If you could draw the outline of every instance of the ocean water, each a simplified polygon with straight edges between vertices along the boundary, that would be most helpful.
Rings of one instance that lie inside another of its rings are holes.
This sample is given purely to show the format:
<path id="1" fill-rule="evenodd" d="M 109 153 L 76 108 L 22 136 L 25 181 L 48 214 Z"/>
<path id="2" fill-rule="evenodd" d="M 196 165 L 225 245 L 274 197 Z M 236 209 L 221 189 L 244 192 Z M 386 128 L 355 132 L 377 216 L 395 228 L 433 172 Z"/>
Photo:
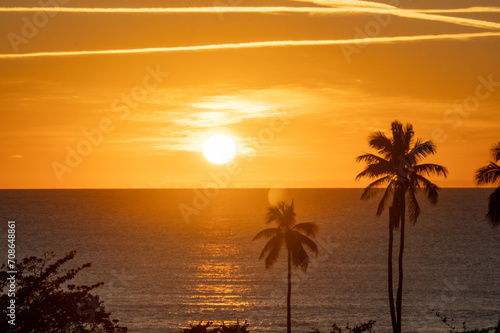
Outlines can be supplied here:
<path id="1" fill-rule="evenodd" d="M 223 189 L 202 203 L 192 189 L 173 190 L 0 190 L 0 216 L 3 221 L 16 220 L 18 257 L 39 255 L 52 250 L 59 256 L 77 249 L 75 264 L 91 262 L 93 267 L 82 272 L 79 281 L 83 283 L 106 282 L 98 292 L 106 307 L 131 332 L 179 332 L 181 328 L 198 321 L 249 321 L 251 332 L 284 332 L 286 328 L 286 267 L 283 252 L 277 265 L 267 270 L 258 258 L 265 240 L 251 241 L 256 233 L 266 227 L 264 219 L 269 201 L 278 194 L 294 199 L 298 221 L 315 221 L 320 226 L 316 240 L 320 248 L 319 256 L 312 261 L 307 272 L 293 271 L 292 310 L 293 332 L 307 332 L 312 326 L 328 333 L 332 324 L 358 323 L 375 319 L 377 332 L 390 331 L 390 321 L 387 293 L 387 215 L 374 216 L 380 196 L 369 201 L 360 201 L 361 189 Z M 494 229 L 484 220 L 490 189 L 443 189 L 437 206 L 431 206 L 420 196 L 422 213 L 416 225 L 407 225 L 404 267 L 403 332 L 447 332 L 446 327 L 433 313 L 438 311 L 455 320 L 459 328 L 464 320 L 471 329 L 496 325 L 500 316 L 500 228 Z M 179 211 L 181 205 L 193 206 L 193 198 L 199 209 L 187 219 Z M 2 229 L 2 249 L 6 252 L 6 222 Z"/>

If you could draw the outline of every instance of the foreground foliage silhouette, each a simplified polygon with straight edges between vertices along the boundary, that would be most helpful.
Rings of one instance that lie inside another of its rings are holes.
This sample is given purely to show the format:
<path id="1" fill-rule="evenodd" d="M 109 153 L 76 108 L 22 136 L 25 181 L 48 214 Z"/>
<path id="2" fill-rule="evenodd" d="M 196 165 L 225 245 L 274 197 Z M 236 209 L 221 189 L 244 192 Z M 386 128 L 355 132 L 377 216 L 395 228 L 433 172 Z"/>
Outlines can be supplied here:
<path id="1" fill-rule="evenodd" d="M 192 325 L 188 328 L 183 329 L 180 333 L 246 333 L 251 332 L 247 329 L 249 325 L 246 320 L 243 325 L 240 325 L 239 321 L 237 320 L 236 324 L 227 326 L 223 321 L 221 325 L 211 328 L 210 328 L 214 322 L 208 321 L 203 325 L 203 320 L 196 325 Z"/>
<path id="2" fill-rule="evenodd" d="M 413 127 L 410 123 L 404 127 L 400 122 L 394 121 L 391 126 L 392 138 L 387 137 L 382 131 L 373 132 L 369 137 L 369 146 L 377 151 L 378 155 L 372 154 L 366 154 L 358 156 L 356 162 L 366 162 L 366 168 L 355 179 L 366 178 L 379 178 L 366 187 L 361 199 L 367 200 L 379 192 L 382 186 L 387 186 L 377 210 L 377 215 L 381 215 L 387 203 L 392 195 L 392 203 L 389 210 L 389 237 L 388 260 L 388 287 L 391 322 L 394 333 L 401 333 L 402 292 L 403 286 L 403 258 L 405 239 L 406 208 L 408 210 L 410 222 L 415 224 L 420 214 L 420 208 L 416 196 L 416 190 L 423 190 L 431 203 L 436 205 L 438 198 L 438 187 L 423 176 L 447 176 L 447 168 L 434 164 L 419 164 L 422 160 L 428 156 L 436 153 L 436 147 L 432 141 L 415 140 Z M 396 302 L 394 304 L 393 283 L 393 244 L 394 238 L 393 231 L 400 229 L 400 244 L 398 266 L 399 277 Z"/>
<path id="3" fill-rule="evenodd" d="M 268 238 L 269 240 L 264 247 L 260 255 L 260 259 L 265 258 L 265 262 L 266 268 L 271 267 L 277 260 L 283 244 L 287 250 L 288 276 L 287 309 L 287 332 L 291 333 L 291 270 L 292 266 L 299 267 L 305 272 L 308 266 L 309 258 L 304 246 L 308 247 L 316 256 L 318 253 L 318 248 L 315 242 L 307 236 L 314 236 L 318 229 L 317 224 L 310 222 L 296 223 L 296 214 L 294 210 L 294 203 L 293 200 L 289 206 L 284 202 L 280 202 L 275 206 L 269 206 L 266 221 L 267 224 L 275 223 L 278 227 L 265 229 L 259 232 L 254 238 L 254 240 L 261 238 Z"/>
<path id="4" fill-rule="evenodd" d="M 351 327 L 347 323 L 344 330 L 336 324 L 333 324 L 332 327 L 331 333 L 340 333 L 344 332 L 349 333 L 360 333 L 364 332 L 371 333 L 375 333 L 374 329 L 373 331 L 373 326 L 375 325 L 376 321 L 370 320 L 366 323 L 363 323 L 357 326 Z M 320 332 L 317 328 L 313 328 L 309 333 L 320 333 Z"/>
<path id="5" fill-rule="evenodd" d="M 494 161 L 490 161 L 488 165 L 481 168 L 476 171 L 475 178 L 477 185 L 495 184 L 499 186 L 489 197 L 488 212 L 486 216 L 490 223 L 495 227 L 500 224 L 500 167 L 497 163 L 500 161 L 500 141 L 491 149 L 492 156 Z"/>
<path id="6" fill-rule="evenodd" d="M 442 322 L 447 325 L 449 329 L 449 333 L 490 333 L 494 332 L 496 333 L 500 333 L 500 320 L 496 328 L 495 327 L 491 327 L 482 329 L 478 329 L 468 330 L 466 326 L 465 320 L 462 324 L 462 331 L 458 331 L 456 327 L 455 327 L 453 323 L 453 319 L 450 320 L 449 321 L 447 317 L 438 312 L 436 312 L 436 316 L 440 318 Z"/>
<path id="7" fill-rule="evenodd" d="M 74 258 L 77 251 L 72 251 L 56 261 L 54 253 L 48 253 L 42 258 L 34 257 L 28 257 L 17 263 L 16 267 L 17 271 L 16 278 L 17 285 L 15 309 L 15 326 L 9 324 L 6 320 L 10 298 L 5 291 L 9 289 L 7 282 L 6 266 L 2 264 L 0 275 L 0 289 L 3 293 L 0 299 L 1 315 L 3 319 L 0 323 L 0 332 L 23 333 L 50 333 L 54 332 L 103 333 L 127 333 L 127 328 L 118 325 L 118 320 L 112 320 L 109 312 L 105 311 L 102 300 L 90 292 L 104 284 L 102 282 L 91 285 L 76 285 L 67 283 L 84 269 L 90 267 L 90 262 L 79 267 L 68 269 L 62 267 Z"/>

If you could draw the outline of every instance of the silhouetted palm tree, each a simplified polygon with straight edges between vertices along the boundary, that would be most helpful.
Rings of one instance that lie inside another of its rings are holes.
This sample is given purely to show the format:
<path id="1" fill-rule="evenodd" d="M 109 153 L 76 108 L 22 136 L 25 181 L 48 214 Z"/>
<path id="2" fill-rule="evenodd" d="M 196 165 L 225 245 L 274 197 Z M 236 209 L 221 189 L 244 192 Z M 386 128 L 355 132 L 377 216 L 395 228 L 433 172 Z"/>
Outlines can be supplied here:
<path id="1" fill-rule="evenodd" d="M 362 195 L 362 199 L 367 200 L 375 195 L 383 186 L 387 186 L 377 210 L 377 215 L 381 215 L 387 203 L 392 195 L 392 204 L 389 210 L 389 237 L 388 260 L 388 289 L 392 327 L 394 333 L 401 333 L 401 319 L 403 276 L 403 258 L 405 235 L 405 218 L 406 208 L 408 208 L 410 222 L 415 224 L 420 213 L 420 208 L 415 195 L 416 190 L 422 189 L 431 203 L 436 205 L 438 197 L 438 187 L 423 176 L 447 176 L 447 168 L 434 164 L 419 164 L 424 158 L 436 152 L 436 148 L 433 142 L 414 138 L 413 126 L 409 123 L 404 127 L 400 122 L 394 121 L 391 128 L 392 138 L 387 137 L 382 131 L 373 132 L 369 137 L 369 146 L 377 151 L 379 155 L 371 154 L 365 154 L 357 157 L 357 162 L 366 162 L 366 168 L 356 178 L 379 178 L 367 186 Z M 394 236 L 392 231 L 400 229 L 400 245 L 398 267 L 399 274 L 396 304 L 394 303 L 392 257 Z"/>
<path id="2" fill-rule="evenodd" d="M 304 247 L 304 245 L 317 255 L 318 249 L 316 243 L 307 236 L 314 236 L 318 229 L 317 224 L 310 222 L 296 223 L 296 214 L 294 211 L 294 203 L 293 200 L 289 206 L 284 202 L 280 202 L 275 206 L 269 207 L 266 220 L 266 224 L 275 223 L 278 227 L 261 230 L 254 238 L 254 240 L 265 237 L 269 239 L 262 251 L 259 259 L 265 258 L 265 262 L 266 268 L 271 267 L 277 260 L 282 247 L 284 244 L 287 250 L 288 272 L 287 314 L 287 332 L 291 333 L 291 270 L 292 264 L 296 267 L 300 267 L 303 271 L 307 271 L 309 257 Z"/>
<path id="3" fill-rule="evenodd" d="M 497 164 L 500 160 L 500 141 L 491 149 L 491 151 L 494 161 L 490 161 L 490 163 L 486 166 L 481 168 L 476 171 L 475 178 L 477 185 L 493 184 L 497 183 L 499 186 L 490 196 L 489 199 L 488 212 L 486 216 L 487 218 L 494 227 L 498 226 L 500 224 L 500 166 Z"/>

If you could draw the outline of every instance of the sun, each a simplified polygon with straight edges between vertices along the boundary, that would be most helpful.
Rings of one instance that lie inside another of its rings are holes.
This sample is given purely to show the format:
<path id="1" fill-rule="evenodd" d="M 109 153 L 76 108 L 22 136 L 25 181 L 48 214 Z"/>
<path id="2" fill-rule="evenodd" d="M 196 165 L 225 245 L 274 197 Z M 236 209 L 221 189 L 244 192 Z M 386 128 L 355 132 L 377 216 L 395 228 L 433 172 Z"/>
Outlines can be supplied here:
<path id="1" fill-rule="evenodd" d="M 206 158 L 211 162 L 215 164 L 223 164 L 228 162 L 235 156 L 236 150 L 236 145 L 232 139 L 228 136 L 220 134 L 216 134 L 208 138 L 203 144 L 203 152 Z"/>

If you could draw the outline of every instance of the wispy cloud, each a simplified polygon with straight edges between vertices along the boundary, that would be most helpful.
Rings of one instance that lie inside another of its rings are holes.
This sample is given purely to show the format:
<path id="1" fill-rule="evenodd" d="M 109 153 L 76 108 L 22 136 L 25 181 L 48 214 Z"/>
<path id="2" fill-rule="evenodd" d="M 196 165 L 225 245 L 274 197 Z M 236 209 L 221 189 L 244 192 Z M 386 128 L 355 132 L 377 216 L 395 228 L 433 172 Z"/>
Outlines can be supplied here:
<path id="1" fill-rule="evenodd" d="M 26 58 L 49 57 L 72 56 L 95 55 L 110 55 L 129 54 L 152 53 L 184 52 L 191 51 L 203 51 L 233 49 L 244 49 L 274 47 L 305 46 L 322 46 L 335 45 L 358 44 L 385 44 L 407 42 L 413 42 L 433 40 L 466 40 L 476 38 L 499 37 L 500 32 L 485 32 L 481 33 L 443 34 L 430 35 L 408 36 L 384 37 L 356 39 L 316 40 L 300 40 L 270 41 L 239 43 L 219 44 L 192 46 L 150 48 L 126 49 L 103 50 L 70 51 L 38 52 L 19 54 L 0 54 L 0 59 L 15 59 Z"/>

